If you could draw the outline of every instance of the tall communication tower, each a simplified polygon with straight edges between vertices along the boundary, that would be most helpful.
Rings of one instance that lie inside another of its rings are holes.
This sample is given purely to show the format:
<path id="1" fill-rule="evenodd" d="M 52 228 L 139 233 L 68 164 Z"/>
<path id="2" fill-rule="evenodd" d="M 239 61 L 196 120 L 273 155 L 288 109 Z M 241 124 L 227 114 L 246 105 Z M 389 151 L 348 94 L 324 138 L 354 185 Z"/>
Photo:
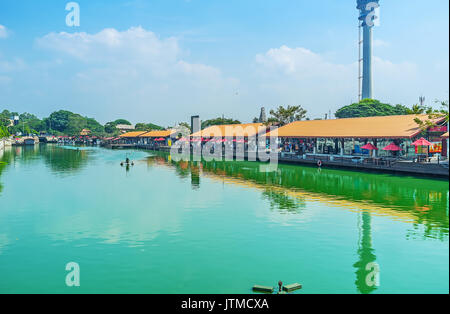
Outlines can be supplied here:
<path id="1" fill-rule="evenodd" d="M 379 0 L 357 0 L 357 8 L 360 12 L 359 21 L 359 76 L 358 80 L 359 82 L 359 100 L 365 99 L 367 98 L 372 99 L 373 96 L 372 89 L 372 29 L 377 18 L 375 11 L 379 6 Z"/>

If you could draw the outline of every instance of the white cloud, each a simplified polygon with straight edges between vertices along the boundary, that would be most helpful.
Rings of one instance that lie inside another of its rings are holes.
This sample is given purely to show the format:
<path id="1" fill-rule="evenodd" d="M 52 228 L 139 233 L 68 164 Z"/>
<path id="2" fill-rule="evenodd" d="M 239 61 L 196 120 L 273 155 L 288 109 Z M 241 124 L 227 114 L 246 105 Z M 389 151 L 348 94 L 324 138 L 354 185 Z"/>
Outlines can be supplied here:
<path id="1" fill-rule="evenodd" d="M 95 101 L 99 116 L 103 116 L 102 112 L 118 112 L 127 106 L 133 105 L 130 119 L 149 121 L 163 120 L 168 121 L 187 121 L 192 113 L 200 111 L 206 115 L 215 111 L 210 105 L 214 100 L 219 105 L 227 104 L 227 94 L 232 95 L 233 86 L 237 84 L 236 80 L 224 77 L 219 69 L 208 65 L 189 62 L 183 59 L 184 54 L 176 38 L 160 38 L 156 34 L 141 27 L 134 27 L 124 31 L 113 29 L 105 29 L 95 34 L 83 33 L 51 33 L 36 40 L 37 47 L 54 53 L 61 67 L 74 68 L 70 80 L 70 91 L 73 95 L 73 103 L 93 109 L 91 103 Z M 158 119 L 153 118 L 158 111 Z"/>
<path id="2" fill-rule="evenodd" d="M 6 27 L 2 25 L 0 25 L 0 39 L 2 38 L 6 38 L 8 37 L 8 33 Z"/>
<path id="3" fill-rule="evenodd" d="M 159 39 L 152 31 L 147 31 L 141 27 L 134 27 L 122 32 L 115 29 L 105 29 L 96 34 L 80 33 L 51 33 L 37 40 L 38 45 L 43 48 L 59 52 L 76 58 L 86 62 L 99 62 L 97 61 L 119 62 L 126 61 L 135 64 L 163 64 L 175 62 L 180 52 L 176 38 Z"/>
<path id="4" fill-rule="evenodd" d="M 305 48 L 290 48 L 285 46 L 268 50 L 265 54 L 259 54 L 255 57 L 260 79 L 260 90 L 268 94 L 267 99 L 277 99 L 282 103 L 303 104 L 313 116 L 321 116 L 329 110 L 333 111 L 344 105 L 357 100 L 357 84 L 358 66 L 357 62 L 350 64 L 339 64 L 328 61 L 323 55 L 314 52 Z M 374 98 L 391 102 L 403 102 L 411 97 L 411 91 L 418 91 L 421 83 L 416 65 L 408 62 L 395 63 L 374 56 L 373 64 L 374 82 Z"/>

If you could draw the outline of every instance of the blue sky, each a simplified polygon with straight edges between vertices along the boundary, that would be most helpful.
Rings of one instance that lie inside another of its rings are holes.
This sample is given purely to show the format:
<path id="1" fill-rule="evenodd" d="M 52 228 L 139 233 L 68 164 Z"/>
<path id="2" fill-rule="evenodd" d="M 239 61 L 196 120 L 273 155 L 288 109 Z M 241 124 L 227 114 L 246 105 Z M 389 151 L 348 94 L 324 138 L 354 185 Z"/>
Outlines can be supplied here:
<path id="1" fill-rule="evenodd" d="M 80 0 L 81 27 L 66 27 L 65 1 L 0 0 L 0 108 L 37 113 L 40 117 L 62 108 L 97 118 L 101 123 L 123 117 L 135 122 L 152 122 L 168 126 L 188 119 L 193 114 L 200 114 L 203 119 L 225 115 L 248 122 L 258 115 L 261 105 L 269 110 L 279 105 L 303 105 L 312 119 L 357 100 L 357 18 L 356 1 L 350 0 L 148 0 L 122 1 Z M 449 55 L 449 3 L 445 0 L 381 0 L 380 26 L 374 29 L 374 97 L 385 102 L 413 105 L 423 93 L 429 103 L 436 99 L 448 99 Z"/>

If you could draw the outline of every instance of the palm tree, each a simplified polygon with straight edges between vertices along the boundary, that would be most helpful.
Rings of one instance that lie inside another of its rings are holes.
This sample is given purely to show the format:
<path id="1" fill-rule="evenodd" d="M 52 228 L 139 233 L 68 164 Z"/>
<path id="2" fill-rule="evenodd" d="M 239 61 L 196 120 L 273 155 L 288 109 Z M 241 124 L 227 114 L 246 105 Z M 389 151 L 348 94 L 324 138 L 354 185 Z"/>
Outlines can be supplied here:
<path id="1" fill-rule="evenodd" d="M 427 108 L 425 112 L 428 116 L 427 119 L 423 120 L 416 118 L 415 121 L 421 128 L 423 130 L 425 130 L 431 127 L 433 127 L 437 125 L 437 120 L 443 118 L 445 118 L 445 124 L 449 124 L 449 104 L 448 100 L 446 101 L 438 101 L 437 99 L 436 103 L 439 103 L 442 107 L 438 110 L 430 108 L 432 107 Z M 413 106 L 413 110 L 414 108 L 416 106 Z M 439 124 L 443 124 L 442 122 Z"/>

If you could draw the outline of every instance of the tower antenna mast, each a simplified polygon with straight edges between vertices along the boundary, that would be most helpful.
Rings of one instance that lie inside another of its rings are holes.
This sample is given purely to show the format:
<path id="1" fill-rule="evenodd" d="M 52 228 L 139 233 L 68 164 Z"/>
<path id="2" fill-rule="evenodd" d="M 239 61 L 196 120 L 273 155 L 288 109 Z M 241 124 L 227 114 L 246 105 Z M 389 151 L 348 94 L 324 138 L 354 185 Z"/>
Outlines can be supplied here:
<path id="1" fill-rule="evenodd" d="M 375 14 L 375 9 L 379 7 L 379 0 L 357 0 L 357 8 L 360 12 L 359 19 L 359 76 L 360 88 L 359 99 L 373 99 L 372 84 L 372 29 L 374 25 L 374 21 L 378 18 Z M 362 45 L 362 59 L 361 56 L 361 43 Z M 361 73 L 361 61 L 362 63 L 362 76 Z M 362 34 L 362 41 L 361 38 L 361 32 Z"/>

